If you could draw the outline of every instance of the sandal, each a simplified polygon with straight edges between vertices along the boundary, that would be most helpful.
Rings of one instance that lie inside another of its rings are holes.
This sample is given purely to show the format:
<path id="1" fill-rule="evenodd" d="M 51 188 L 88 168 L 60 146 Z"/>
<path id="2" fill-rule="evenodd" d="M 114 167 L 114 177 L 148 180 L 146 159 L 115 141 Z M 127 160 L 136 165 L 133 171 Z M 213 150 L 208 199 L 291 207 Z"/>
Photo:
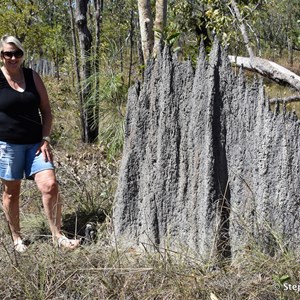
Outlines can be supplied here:
<path id="1" fill-rule="evenodd" d="M 61 237 L 57 239 L 58 247 L 60 248 L 69 249 L 67 250 L 72 250 L 79 247 L 80 245 L 80 240 L 74 239 L 69 239 L 65 236 L 61 236 Z"/>
<path id="2" fill-rule="evenodd" d="M 14 250 L 17 252 L 22 253 L 26 251 L 28 247 L 24 244 L 23 240 L 19 239 L 18 240 L 14 242 Z"/>

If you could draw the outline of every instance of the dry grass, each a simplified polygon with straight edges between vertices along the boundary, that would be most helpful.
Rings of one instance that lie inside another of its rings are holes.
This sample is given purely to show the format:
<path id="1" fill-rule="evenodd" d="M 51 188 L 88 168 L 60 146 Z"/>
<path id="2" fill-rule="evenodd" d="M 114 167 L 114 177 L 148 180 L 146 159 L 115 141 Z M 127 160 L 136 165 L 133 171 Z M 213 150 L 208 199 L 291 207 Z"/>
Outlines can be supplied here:
<path id="1" fill-rule="evenodd" d="M 276 83 L 265 80 L 266 84 L 265 85 L 266 96 L 270 99 L 275 98 L 285 98 L 294 95 L 299 95 L 299 92 L 287 86 L 281 86 Z M 275 58 L 271 56 L 271 57 L 268 58 L 274 61 L 278 64 L 284 67 L 297 74 L 298 75 L 300 75 L 300 55 L 296 52 L 295 51 L 293 61 L 293 65 L 290 65 L 288 61 L 287 62 L 288 53 L 282 53 L 281 56 L 275 57 Z M 300 117 L 300 102 L 298 101 L 293 101 L 295 102 L 288 103 L 287 106 L 287 110 L 290 111 L 294 111 L 297 115 L 299 119 Z"/>
<path id="2" fill-rule="evenodd" d="M 25 254 L 20 255 L 13 252 L 8 235 L 1 231 L 0 236 L 0 265 L 1 269 L 0 294 L 0 299 L 148 299 L 228 299 L 233 300 L 252 299 L 299 299 L 299 293 L 292 291 L 283 291 L 283 278 L 289 278 L 289 283 L 298 284 L 299 276 L 299 261 L 292 255 L 287 253 L 272 257 L 253 250 L 249 251 L 238 261 L 233 265 L 226 261 L 218 265 L 210 265 L 190 256 L 186 253 L 156 248 L 154 252 L 138 251 L 131 249 L 117 249 L 111 238 L 111 231 L 110 224 L 101 227 L 102 237 L 97 243 L 84 247 L 72 252 L 66 252 L 56 248 L 47 240 L 33 242 Z"/>

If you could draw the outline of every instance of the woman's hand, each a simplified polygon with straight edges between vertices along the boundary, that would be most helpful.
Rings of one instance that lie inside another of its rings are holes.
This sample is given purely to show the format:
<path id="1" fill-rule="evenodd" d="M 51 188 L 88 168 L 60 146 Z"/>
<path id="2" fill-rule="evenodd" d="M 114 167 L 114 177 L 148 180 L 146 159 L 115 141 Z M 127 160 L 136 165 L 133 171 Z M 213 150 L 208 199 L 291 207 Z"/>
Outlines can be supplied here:
<path id="1" fill-rule="evenodd" d="M 39 155 L 41 152 L 43 156 L 45 161 L 48 162 L 48 161 L 51 162 L 53 161 L 53 156 L 52 152 L 51 147 L 48 141 L 44 140 L 42 140 L 37 150 L 36 155 Z"/>

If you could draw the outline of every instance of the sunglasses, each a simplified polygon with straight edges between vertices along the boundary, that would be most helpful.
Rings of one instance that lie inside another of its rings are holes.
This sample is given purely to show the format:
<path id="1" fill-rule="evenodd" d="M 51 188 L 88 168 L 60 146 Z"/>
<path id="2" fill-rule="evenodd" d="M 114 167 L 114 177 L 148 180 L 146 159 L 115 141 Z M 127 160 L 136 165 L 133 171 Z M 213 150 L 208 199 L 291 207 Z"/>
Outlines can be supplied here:
<path id="1" fill-rule="evenodd" d="M 22 50 L 19 49 L 15 51 L 2 51 L 1 53 L 3 58 L 4 57 L 6 59 L 10 59 L 14 56 L 15 58 L 19 58 L 23 57 L 24 54 Z"/>

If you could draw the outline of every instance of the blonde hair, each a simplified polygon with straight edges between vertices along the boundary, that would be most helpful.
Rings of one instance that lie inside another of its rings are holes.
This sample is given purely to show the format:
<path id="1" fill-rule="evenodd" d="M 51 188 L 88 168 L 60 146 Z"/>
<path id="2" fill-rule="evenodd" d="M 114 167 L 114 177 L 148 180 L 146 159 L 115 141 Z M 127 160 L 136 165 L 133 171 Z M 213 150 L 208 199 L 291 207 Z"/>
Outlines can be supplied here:
<path id="1" fill-rule="evenodd" d="M 5 35 L 1 38 L 0 43 L 0 52 L 4 51 L 3 50 L 4 44 L 14 44 L 18 49 L 22 50 L 22 51 L 25 56 L 25 52 L 24 48 L 21 43 L 16 37 L 7 35 Z M 23 59 L 24 61 L 24 57 L 23 55 Z"/>

